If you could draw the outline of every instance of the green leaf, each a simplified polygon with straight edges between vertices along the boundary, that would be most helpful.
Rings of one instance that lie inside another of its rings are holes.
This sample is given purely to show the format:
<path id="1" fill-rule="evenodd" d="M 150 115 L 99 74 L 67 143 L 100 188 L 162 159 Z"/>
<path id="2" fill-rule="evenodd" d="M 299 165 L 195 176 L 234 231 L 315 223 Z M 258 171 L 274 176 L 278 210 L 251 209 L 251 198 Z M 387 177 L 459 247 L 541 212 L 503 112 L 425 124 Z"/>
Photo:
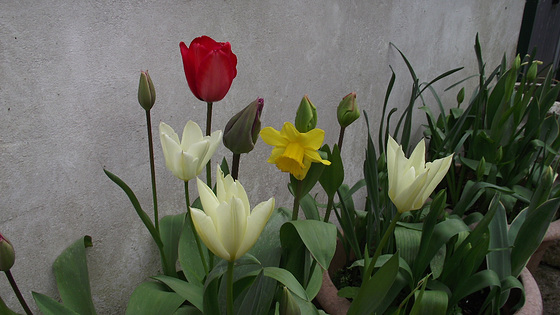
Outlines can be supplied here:
<path id="1" fill-rule="evenodd" d="M 511 274 L 511 259 L 509 247 L 507 218 L 505 209 L 501 203 L 498 206 L 496 213 L 491 221 L 489 226 L 490 236 L 490 243 L 489 248 L 490 250 L 487 255 L 487 262 L 488 268 L 495 271 L 500 279 L 503 279 Z"/>
<path id="2" fill-rule="evenodd" d="M 156 230 L 150 218 L 142 208 L 137 198 L 134 193 L 126 183 L 119 178 L 119 177 L 104 169 L 105 174 L 123 190 L 129 198 L 132 204 L 138 215 L 148 230 L 159 249 L 163 248 L 163 245 L 159 235 Z"/>
<path id="3" fill-rule="evenodd" d="M 419 250 L 422 233 L 421 231 L 405 228 L 406 227 L 397 226 L 394 231 L 396 246 L 399 252 L 402 257 L 409 265 L 413 265 L 414 260 L 417 255 Z"/>
<path id="4" fill-rule="evenodd" d="M 321 221 L 311 220 L 302 220 L 300 221 L 291 221 L 286 223 L 281 227 L 280 234 L 282 245 L 284 247 L 291 247 L 291 242 L 295 241 L 299 238 L 320 266 L 325 270 L 327 269 L 334 254 L 336 247 L 336 243 L 337 231 L 336 226 L 331 223 L 326 223 Z"/>
<path id="5" fill-rule="evenodd" d="M 305 290 L 293 275 L 287 270 L 281 268 L 275 267 L 263 267 L 264 276 L 274 279 L 281 283 L 297 296 L 304 300 L 308 301 L 310 300 Z"/>
<path id="6" fill-rule="evenodd" d="M 189 302 L 198 309 L 202 311 L 203 307 L 203 291 L 202 287 L 196 285 L 176 278 L 164 275 L 161 275 L 152 277 L 154 279 L 160 281 L 166 285 L 172 290 L 176 292 L 181 297 Z"/>
<path id="7" fill-rule="evenodd" d="M 133 292 L 129 301 L 126 312 L 127 315 L 140 315 L 144 314 L 148 315 L 155 314 L 162 315 L 173 314 L 181 305 L 186 300 L 175 292 L 171 292 L 167 290 L 165 285 L 158 282 L 150 282 L 142 282 Z"/>
<path id="8" fill-rule="evenodd" d="M 432 314 L 430 315 L 446 314 L 448 303 L 448 297 L 447 293 L 443 291 L 430 290 L 423 291 L 421 299 L 416 299 L 411 314 Z"/>
<path id="9" fill-rule="evenodd" d="M 331 151 L 327 144 L 326 144 L 320 149 L 327 153 L 328 159 L 331 163 L 331 165 L 325 167 L 319 179 L 321 185 L 325 191 L 327 195 L 332 198 L 335 194 L 337 190 L 344 181 L 344 169 L 339 147 L 336 143 Z"/>
<path id="10" fill-rule="evenodd" d="M 384 298 L 394 282 L 399 269 L 399 255 L 395 254 L 367 281 L 361 287 L 356 297 L 353 301 L 348 312 L 349 315 L 362 314 L 373 314 L 378 306 L 382 304 Z"/>
<path id="11" fill-rule="evenodd" d="M 514 246 L 511 253 L 512 275 L 514 276 L 518 276 L 530 257 L 541 243 L 553 217 L 560 205 L 560 198 L 556 198 L 547 201 L 532 212 L 528 213 L 515 239 Z"/>
<path id="12" fill-rule="evenodd" d="M 183 229 L 178 242 L 178 257 L 181 268 L 188 282 L 202 287 L 204 283 L 204 279 L 206 275 L 202 261 L 200 257 L 195 238 L 195 231 L 193 231 L 191 225 L 187 224 L 183 224 Z M 208 251 L 204 244 L 201 241 L 202 252 L 205 257 L 205 261 L 209 262 Z M 190 219 L 187 214 L 185 221 L 187 223 Z"/>
<path id="13" fill-rule="evenodd" d="M 0 314 L 7 315 L 19 315 L 13 311 L 9 308 L 8 307 L 4 302 L 0 296 Z M 49 297 L 44 296 L 47 298 Z M 32 293 L 35 294 L 35 292 Z M 39 304 L 38 301 L 37 304 Z"/>
<path id="14" fill-rule="evenodd" d="M 487 287 L 501 286 L 501 282 L 498 276 L 494 271 L 490 270 L 483 270 L 470 276 L 460 285 L 455 289 L 451 298 L 448 305 L 452 306 L 459 302 L 462 299 L 473 293 L 483 289 Z"/>
<path id="15" fill-rule="evenodd" d="M 91 236 L 85 236 L 78 240 L 59 255 L 53 264 L 53 268 L 58 288 L 62 301 L 66 307 L 80 314 L 96 314 L 92 299 L 87 264 L 85 248 L 92 246 Z"/>
<path id="16" fill-rule="evenodd" d="M 263 277 L 263 272 L 259 272 L 257 276 L 248 290 L 236 314 L 266 314 L 270 308 L 273 300 L 276 283 L 273 279 Z"/>
<path id="17" fill-rule="evenodd" d="M 181 214 L 165 216 L 160 221 L 160 233 L 167 264 L 164 268 L 164 273 L 169 276 L 178 277 L 176 270 L 176 264 L 178 257 L 178 246 L 181 234 L 182 233 L 186 215 L 183 213 Z"/>
<path id="18" fill-rule="evenodd" d="M 43 294 L 35 292 L 32 292 L 32 295 L 40 311 L 45 315 L 81 315 L 77 313 L 53 299 Z M 15 313 L 8 309 L 8 312 L 4 313 L 5 309 L 0 307 L 1 314 L 11 315 Z"/>

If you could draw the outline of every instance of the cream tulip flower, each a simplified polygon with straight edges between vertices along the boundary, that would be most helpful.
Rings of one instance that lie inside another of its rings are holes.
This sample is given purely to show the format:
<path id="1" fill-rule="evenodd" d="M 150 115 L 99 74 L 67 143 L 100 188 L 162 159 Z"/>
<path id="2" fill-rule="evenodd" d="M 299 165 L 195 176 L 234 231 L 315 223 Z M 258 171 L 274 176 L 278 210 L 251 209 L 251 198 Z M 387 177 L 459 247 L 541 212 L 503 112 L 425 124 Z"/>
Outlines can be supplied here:
<path id="1" fill-rule="evenodd" d="M 217 175 L 216 194 L 201 180 L 197 178 L 197 186 L 204 211 L 191 207 L 192 218 L 196 231 L 206 246 L 216 255 L 230 262 L 234 261 L 243 256 L 256 242 L 274 209 L 275 202 L 274 197 L 259 204 L 251 211 L 249 201 L 243 186 L 229 175 L 225 176 L 218 166 Z"/>
<path id="2" fill-rule="evenodd" d="M 167 167 L 177 178 L 187 181 L 199 175 L 202 171 L 216 150 L 222 138 L 222 130 L 214 131 L 210 136 L 204 136 L 199 126 L 194 121 L 188 121 L 184 128 L 181 141 L 180 142 L 178 136 L 172 128 L 163 122 L 160 122 L 159 129 L 161 143 Z"/>
<path id="3" fill-rule="evenodd" d="M 453 155 L 431 162 L 425 163 L 425 149 L 424 138 L 419 142 L 408 160 L 401 147 L 392 137 L 389 137 L 387 148 L 387 159 L 389 190 L 389 196 L 400 213 L 419 209 L 446 174 L 451 164 Z"/>

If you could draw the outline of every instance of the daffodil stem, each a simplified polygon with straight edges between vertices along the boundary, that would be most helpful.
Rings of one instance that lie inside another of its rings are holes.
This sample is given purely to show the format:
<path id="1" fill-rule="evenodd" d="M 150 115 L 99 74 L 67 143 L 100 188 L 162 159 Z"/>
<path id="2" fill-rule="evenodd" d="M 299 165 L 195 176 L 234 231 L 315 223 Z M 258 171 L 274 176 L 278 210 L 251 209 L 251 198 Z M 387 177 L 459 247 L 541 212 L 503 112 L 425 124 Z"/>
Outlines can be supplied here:
<path id="1" fill-rule="evenodd" d="M 190 201 L 188 187 L 188 181 L 184 181 L 185 185 L 184 184 L 185 190 L 185 195 L 188 215 L 188 219 L 191 227 L 192 232 L 194 236 L 201 261 L 206 275 L 209 273 L 204 254 L 203 253 L 202 248 L 199 237 L 194 226 L 194 223 L 192 219 L 192 215 L 190 207 Z"/>
<path id="2" fill-rule="evenodd" d="M 334 202 L 334 195 L 332 196 L 328 196 L 327 208 L 326 209 L 325 215 L 324 222 L 329 222 L 330 214 L 332 210 Z"/>
<path id="3" fill-rule="evenodd" d="M 11 270 L 7 270 L 6 269 L 5 274 L 12 288 L 24 310 L 27 315 L 31 315 L 33 314 L 30 309 L 22 295 L 10 271 Z"/>
<path id="4" fill-rule="evenodd" d="M 227 272 L 226 274 L 227 280 L 226 300 L 227 298 L 226 304 L 227 302 L 227 314 L 229 315 L 233 315 L 234 313 L 233 302 L 233 276 L 234 262 L 228 262 Z"/>
<path id="5" fill-rule="evenodd" d="M 232 165 L 232 169 L 231 174 L 233 178 L 233 179 L 237 180 L 238 178 L 239 167 L 240 161 L 240 154 L 238 154 L 234 153 L 233 156 Z"/>
<path id="6" fill-rule="evenodd" d="M 154 220 L 156 230 L 159 234 L 159 222 L 157 200 L 157 193 L 156 184 L 155 169 L 154 156 L 153 141 L 152 130 L 151 117 L 150 110 L 146 110 L 146 116 L 148 137 L 149 151 L 150 166 L 151 176 L 152 192 L 153 202 Z"/>
<path id="7" fill-rule="evenodd" d="M 212 113 L 212 107 L 213 103 L 211 102 L 207 102 L 207 111 L 206 130 L 206 134 L 208 137 L 211 133 Z M 209 160 L 206 166 L 207 183 L 208 187 L 212 188 L 211 181 L 211 160 Z"/>
<path id="8" fill-rule="evenodd" d="M 344 137 L 344 135 L 346 127 L 343 127 L 341 126 L 339 135 L 338 146 L 341 151 Z"/>
<path id="9" fill-rule="evenodd" d="M 302 193 L 303 185 L 301 180 L 297 180 L 297 182 L 294 193 L 294 201 L 292 215 L 292 221 L 294 221 L 298 219 L 298 215 L 299 211 L 301 194 Z"/>
<path id="10" fill-rule="evenodd" d="M 383 248 L 386 244 L 389 238 L 393 233 L 395 227 L 401 216 L 401 212 L 397 212 L 391 221 L 389 226 L 385 232 L 379 244 L 378 243 L 373 257 L 370 262 L 364 275 L 362 280 L 362 284 L 363 284 L 370 279 L 374 269 L 377 260 L 381 254 Z"/>

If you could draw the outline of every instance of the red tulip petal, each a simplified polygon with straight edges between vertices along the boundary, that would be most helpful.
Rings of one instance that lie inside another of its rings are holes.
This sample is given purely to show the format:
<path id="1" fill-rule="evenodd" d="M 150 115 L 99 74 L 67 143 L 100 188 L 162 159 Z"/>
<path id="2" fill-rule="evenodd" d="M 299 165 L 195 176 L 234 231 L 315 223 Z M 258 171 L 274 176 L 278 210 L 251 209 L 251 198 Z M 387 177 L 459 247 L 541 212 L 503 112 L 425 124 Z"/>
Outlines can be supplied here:
<path id="1" fill-rule="evenodd" d="M 197 98 L 201 99 L 197 91 L 196 86 L 195 80 L 196 74 L 196 63 L 192 59 L 192 50 L 188 48 L 184 42 L 180 42 L 180 46 L 181 52 L 184 68 L 185 75 L 190 89 Z"/>
<path id="2" fill-rule="evenodd" d="M 203 59 L 198 68 L 196 79 L 196 85 L 200 98 L 208 102 L 214 102 L 223 99 L 229 90 L 233 80 L 236 75 L 236 71 L 235 67 L 232 63 L 231 55 L 221 50 L 217 50 L 209 53 L 206 58 Z"/>
<path id="3" fill-rule="evenodd" d="M 194 44 L 202 45 L 204 47 L 208 50 L 216 50 L 220 49 L 224 45 L 221 43 L 217 42 L 211 38 L 207 36 L 202 36 L 197 38 L 195 38 L 191 43 L 191 47 L 193 43 Z"/>

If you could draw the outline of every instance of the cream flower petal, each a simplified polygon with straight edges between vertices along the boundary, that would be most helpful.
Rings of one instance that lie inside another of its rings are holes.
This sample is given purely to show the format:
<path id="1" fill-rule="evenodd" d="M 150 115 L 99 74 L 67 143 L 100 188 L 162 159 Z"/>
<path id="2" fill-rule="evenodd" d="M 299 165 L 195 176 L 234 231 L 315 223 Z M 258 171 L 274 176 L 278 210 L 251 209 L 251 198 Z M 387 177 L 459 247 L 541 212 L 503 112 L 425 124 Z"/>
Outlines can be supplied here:
<path id="1" fill-rule="evenodd" d="M 427 173 L 424 173 L 418 177 L 408 186 L 399 194 L 397 199 L 400 206 L 397 206 L 397 210 L 402 213 L 407 211 L 414 210 L 418 209 L 419 207 L 414 208 L 414 203 L 420 194 L 423 188 L 427 178 Z M 422 202 L 420 206 L 424 203 Z"/>
<path id="2" fill-rule="evenodd" d="M 221 241 L 219 236 L 218 231 L 212 219 L 200 210 L 195 208 L 191 208 L 192 219 L 196 230 L 201 239 L 208 248 L 216 255 L 224 259 L 229 261 L 230 255 L 226 250 Z"/>
<path id="3" fill-rule="evenodd" d="M 202 130 L 200 128 L 196 123 L 190 120 L 189 120 L 185 126 L 183 130 L 182 139 L 181 145 L 186 152 L 190 146 L 191 146 L 195 143 L 200 142 L 203 138 Z"/>
<path id="4" fill-rule="evenodd" d="M 435 160 L 433 163 L 427 163 L 426 168 L 430 170 L 429 178 L 427 180 L 427 185 L 423 193 L 422 197 L 425 201 L 447 173 L 452 161 L 453 155 L 451 155 L 444 158 Z"/>
<path id="5" fill-rule="evenodd" d="M 211 189 L 201 180 L 197 177 L 197 186 L 200 198 L 201 203 L 205 213 L 209 216 L 215 221 L 217 221 L 219 214 L 215 212 L 217 208 L 220 204 L 220 202 Z"/>
<path id="6" fill-rule="evenodd" d="M 209 144 L 208 141 L 200 141 L 202 142 L 197 142 L 192 144 L 188 149 L 186 152 L 191 155 L 198 158 L 197 160 L 197 164 L 190 164 L 189 167 L 193 169 L 196 174 L 195 176 L 199 175 L 202 171 L 204 169 L 205 165 L 203 162 L 203 158 L 207 153 L 209 148 Z"/>
<path id="7" fill-rule="evenodd" d="M 187 181 L 196 177 L 200 172 L 198 172 L 195 166 L 198 164 L 198 157 L 189 154 L 181 151 L 180 154 L 180 158 L 175 160 L 176 164 L 174 168 L 178 174 L 182 174 L 180 176 L 176 174 L 175 175 L 182 180 Z"/>
<path id="8" fill-rule="evenodd" d="M 221 142 L 223 134 L 221 130 L 217 130 L 219 131 L 214 131 L 209 137 L 207 136 L 203 138 L 209 142 L 209 146 L 207 151 L 205 155 L 201 160 L 201 164 L 205 166 L 214 154 L 217 148 Z"/>
<path id="9" fill-rule="evenodd" d="M 178 136 L 172 128 L 167 124 L 163 122 L 160 122 L 159 126 L 160 136 L 165 135 L 169 136 L 172 140 L 179 144 L 180 142 Z"/>
<path id="10" fill-rule="evenodd" d="M 424 139 L 421 139 L 421 140 L 417 145 L 413 151 L 410 157 L 409 162 L 410 166 L 414 167 L 416 171 L 416 176 L 420 174 L 419 173 L 423 171 L 425 166 L 425 146 Z"/>
<path id="11" fill-rule="evenodd" d="M 243 241 L 247 225 L 247 217 L 243 208 L 243 205 L 240 199 L 233 197 L 229 204 L 223 203 L 218 207 L 219 218 L 220 222 L 220 235 L 223 246 L 230 255 L 230 261 L 234 261 L 238 258 L 236 254 Z"/>
<path id="12" fill-rule="evenodd" d="M 280 132 L 271 127 L 265 127 L 260 131 L 260 135 L 263 140 L 266 144 L 271 145 L 277 147 L 286 147 L 289 142 L 289 140 L 284 137 Z"/>
<path id="13" fill-rule="evenodd" d="M 244 255 L 256 242 L 261 233 L 264 228 L 274 209 L 275 201 L 274 197 L 270 199 L 257 205 L 251 212 L 250 216 L 247 219 L 247 230 L 245 233 L 244 239 L 236 254 L 236 257 L 240 257 Z"/>

